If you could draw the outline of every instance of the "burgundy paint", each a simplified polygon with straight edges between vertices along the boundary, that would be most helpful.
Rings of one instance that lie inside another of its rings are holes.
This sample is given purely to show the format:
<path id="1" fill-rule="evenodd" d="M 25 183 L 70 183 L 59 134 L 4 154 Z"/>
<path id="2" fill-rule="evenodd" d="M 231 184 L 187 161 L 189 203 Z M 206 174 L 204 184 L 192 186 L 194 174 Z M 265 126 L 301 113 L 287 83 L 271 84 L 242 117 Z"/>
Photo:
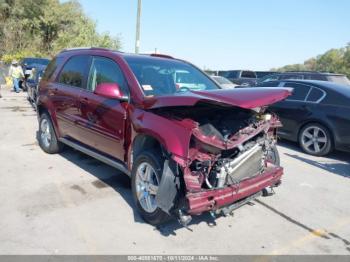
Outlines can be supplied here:
<path id="1" fill-rule="evenodd" d="M 201 102 L 216 104 L 220 104 L 240 107 L 242 108 L 249 109 L 269 105 L 284 99 L 290 95 L 293 89 L 288 88 L 264 88 L 261 87 L 257 88 L 247 88 L 225 89 L 202 91 L 195 91 L 183 93 L 178 93 L 173 95 L 157 97 L 145 98 L 144 104 L 146 108 L 155 108 L 177 106 L 193 106 L 198 103 Z"/>
<path id="2" fill-rule="evenodd" d="M 98 49 L 89 49 L 64 52 L 58 56 L 63 59 L 50 79 L 40 82 L 38 109 L 45 108 L 50 113 L 58 138 L 68 135 L 93 147 L 126 163 L 128 168 L 132 170 L 132 148 L 134 139 L 140 135 L 148 135 L 159 141 L 164 148 L 179 165 L 182 169 L 186 186 L 188 192 L 187 197 L 190 207 L 189 213 L 197 214 L 207 210 L 225 205 L 255 193 L 265 187 L 273 185 L 280 180 L 282 173 L 282 168 L 274 168 L 262 175 L 241 182 L 240 187 L 232 186 L 225 189 L 209 190 L 200 189 L 203 182 L 203 175 L 199 173 L 192 173 L 188 165 L 195 159 L 201 161 L 210 160 L 215 161 L 216 156 L 204 153 L 195 148 L 190 148 L 190 140 L 192 136 L 201 141 L 222 149 L 231 148 L 249 139 L 260 131 L 268 131 L 279 124 L 276 118 L 269 122 L 260 121 L 258 128 L 248 127 L 230 137 L 229 142 L 224 144 L 215 138 L 207 137 L 200 133 L 197 125 L 192 119 L 176 120 L 168 119 L 153 113 L 147 109 L 176 106 L 193 106 L 200 102 L 225 106 L 233 106 L 248 109 L 269 105 L 275 102 L 282 100 L 291 94 L 291 89 L 281 88 L 248 88 L 229 90 L 195 91 L 170 96 L 154 97 L 146 97 L 136 78 L 123 57 L 122 53 Z M 105 97 L 123 96 L 121 92 L 116 92 L 117 87 L 109 85 L 99 86 L 97 93 L 104 94 L 103 97 L 88 91 L 54 83 L 62 66 L 72 55 L 86 55 L 106 57 L 115 61 L 121 69 L 129 87 L 131 103 L 123 102 Z"/>
<path id="3" fill-rule="evenodd" d="M 123 94 L 118 85 L 119 84 L 113 83 L 102 83 L 98 85 L 97 85 L 95 90 L 94 93 L 103 97 L 118 99 L 119 99 L 123 98 Z"/>
<path id="4" fill-rule="evenodd" d="M 221 189 L 211 190 L 207 190 L 195 193 L 188 193 L 187 198 L 189 202 L 189 214 L 199 214 L 206 211 L 219 208 L 232 203 L 239 200 L 258 192 L 267 187 L 275 184 L 279 182 L 283 173 L 283 169 L 279 167 L 273 167 L 273 168 L 261 175 L 259 175 L 253 178 L 242 181 L 239 185 L 234 185 Z"/>

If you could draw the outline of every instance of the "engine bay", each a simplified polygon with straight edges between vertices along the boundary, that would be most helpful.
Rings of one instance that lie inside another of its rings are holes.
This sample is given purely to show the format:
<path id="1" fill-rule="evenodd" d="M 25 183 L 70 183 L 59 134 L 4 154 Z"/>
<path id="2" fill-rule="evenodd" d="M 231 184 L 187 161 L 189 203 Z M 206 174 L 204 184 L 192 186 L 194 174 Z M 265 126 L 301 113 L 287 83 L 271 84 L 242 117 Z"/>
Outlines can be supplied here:
<path id="1" fill-rule="evenodd" d="M 262 109 L 259 113 L 253 110 L 234 107 L 226 107 L 219 105 L 198 104 L 195 108 L 191 107 L 184 107 L 162 108 L 154 112 L 168 118 L 176 120 L 180 123 L 190 123 L 193 130 L 193 135 L 190 142 L 189 149 L 189 165 L 184 168 L 184 178 L 188 192 L 198 192 L 202 190 L 209 190 L 222 188 L 239 183 L 245 179 L 253 177 L 263 173 L 266 169 L 269 152 L 274 144 L 274 134 L 270 130 L 271 124 L 274 120 L 270 114 L 267 118 Z"/>

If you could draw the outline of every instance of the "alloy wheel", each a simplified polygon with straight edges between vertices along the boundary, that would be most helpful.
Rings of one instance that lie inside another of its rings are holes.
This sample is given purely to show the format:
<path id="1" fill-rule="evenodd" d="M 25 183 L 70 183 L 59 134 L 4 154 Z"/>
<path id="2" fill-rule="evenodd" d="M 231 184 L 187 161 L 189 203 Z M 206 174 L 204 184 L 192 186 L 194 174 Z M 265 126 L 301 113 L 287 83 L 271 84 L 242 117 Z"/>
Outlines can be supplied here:
<path id="1" fill-rule="evenodd" d="M 153 213 L 157 208 L 156 200 L 156 196 L 158 189 L 159 182 L 155 171 L 153 167 L 147 162 L 142 162 L 138 167 L 136 173 L 136 190 L 137 198 L 140 204 L 145 211 L 149 213 Z"/>
<path id="2" fill-rule="evenodd" d="M 326 132 L 321 128 L 317 126 L 310 126 L 304 130 L 301 136 L 301 143 L 303 147 L 304 147 L 306 151 L 312 154 L 318 154 L 325 149 L 326 145 L 327 147 L 328 140 Z"/>
<path id="3" fill-rule="evenodd" d="M 47 119 L 43 119 L 41 122 L 40 127 L 40 134 L 41 140 L 45 147 L 50 147 L 52 136 L 51 137 L 51 132 L 49 123 Z"/>

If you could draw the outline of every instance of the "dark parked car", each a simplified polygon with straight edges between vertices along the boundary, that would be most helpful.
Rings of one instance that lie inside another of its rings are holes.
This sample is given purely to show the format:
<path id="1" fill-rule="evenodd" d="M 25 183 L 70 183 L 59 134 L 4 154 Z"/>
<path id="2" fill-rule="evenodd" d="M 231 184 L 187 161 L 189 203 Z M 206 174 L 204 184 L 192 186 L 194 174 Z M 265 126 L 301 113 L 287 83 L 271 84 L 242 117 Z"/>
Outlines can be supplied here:
<path id="1" fill-rule="evenodd" d="M 257 81 L 257 76 L 255 72 L 254 71 L 244 70 L 229 70 L 227 71 L 218 71 L 218 75 L 221 76 L 222 76 L 228 79 L 233 83 L 242 86 L 252 86 L 256 85 Z"/>
<path id="2" fill-rule="evenodd" d="M 27 78 L 24 84 L 25 84 L 27 92 L 27 96 L 28 100 L 33 106 L 35 109 L 36 107 L 37 96 L 39 83 L 43 75 L 46 68 L 46 66 L 40 65 L 35 65 L 35 66 L 32 70 L 32 74 Z"/>
<path id="3" fill-rule="evenodd" d="M 326 155 L 334 149 L 345 151 L 350 151 L 350 89 L 349 87 L 329 82 L 309 80 L 288 80 L 284 81 L 277 81 L 260 84 L 261 87 L 272 86 L 277 88 L 284 87 L 290 87 L 294 89 L 293 95 L 289 96 L 285 101 L 279 102 L 269 108 L 278 115 L 283 125 L 278 131 L 279 136 L 292 141 L 299 142 L 300 146 L 306 153 L 318 156 Z"/>
<path id="4" fill-rule="evenodd" d="M 49 64 L 50 60 L 45 58 L 32 58 L 28 57 L 21 60 L 20 63 L 22 67 L 24 75 L 25 75 L 24 81 L 22 81 L 21 80 L 20 85 L 23 91 L 27 91 L 27 86 L 25 83 L 26 80 L 31 76 L 33 68 L 38 67 L 45 66 L 45 67 Z"/>
<path id="5" fill-rule="evenodd" d="M 260 79 L 264 77 L 270 75 L 275 74 L 278 72 L 268 71 L 255 71 L 256 74 L 258 79 Z"/>
<path id="6" fill-rule="evenodd" d="M 350 85 L 350 80 L 345 75 L 341 74 L 328 73 L 316 72 L 283 72 L 285 73 L 281 73 L 271 74 L 266 76 L 258 80 L 258 83 L 262 83 L 271 81 L 288 80 L 312 80 L 327 81 L 332 82 L 343 85 Z"/>
<path id="7" fill-rule="evenodd" d="M 37 110 L 39 122 L 39 144 L 44 151 L 51 154 L 60 152 L 65 145 L 75 148 L 120 170 L 130 176 L 134 200 L 139 211 L 144 219 L 152 224 L 159 224 L 167 220 L 170 216 L 175 217 L 185 226 L 190 220 L 191 216 L 210 211 L 214 214 L 228 214 L 234 209 L 267 192 L 267 188 L 275 187 L 280 184 L 283 169 L 279 165 L 279 159 L 275 144 L 275 130 L 281 124 L 274 115 L 264 113 L 265 106 L 286 98 L 291 93 L 291 89 L 281 88 L 271 88 L 222 89 L 207 75 L 192 64 L 163 55 L 138 55 L 122 53 L 105 49 L 90 48 L 63 51 L 49 64 L 40 83 Z M 178 86 L 176 75 L 185 74 L 197 86 Z"/>

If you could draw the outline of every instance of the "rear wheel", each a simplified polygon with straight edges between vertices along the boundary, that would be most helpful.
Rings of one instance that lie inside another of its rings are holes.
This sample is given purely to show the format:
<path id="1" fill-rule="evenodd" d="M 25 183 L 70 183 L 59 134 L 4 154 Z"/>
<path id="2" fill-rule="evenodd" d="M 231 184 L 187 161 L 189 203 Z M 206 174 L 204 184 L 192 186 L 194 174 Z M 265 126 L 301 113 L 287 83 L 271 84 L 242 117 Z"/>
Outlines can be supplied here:
<path id="1" fill-rule="evenodd" d="M 164 161 L 159 155 L 152 151 L 145 151 L 138 156 L 133 167 L 132 174 L 132 188 L 134 200 L 139 212 L 144 220 L 153 225 L 157 225 L 161 224 L 165 222 L 169 219 L 169 216 L 157 206 L 156 200 L 156 196 L 160 182 L 161 178 Z"/>
<path id="2" fill-rule="evenodd" d="M 333 145 L 331 135 L 327 128 L 319 124 L 315 123 L 311 123 L 302 128 L 299 135 L 299 143 L 304 152 L 312 155 L 319 156 L 323 156 L 329 154 L 333 149 Z"/>
<path id="3" fill-rule="evenodd" d="M 47 113 L 43 113 L 40 117 L 39 126 L 39 144 L 43 151 L 47 153 L 52 154 L 59 153 L 63 148 L 63 144 L 59 142 L 55 133 L 50 117 Z"/>

